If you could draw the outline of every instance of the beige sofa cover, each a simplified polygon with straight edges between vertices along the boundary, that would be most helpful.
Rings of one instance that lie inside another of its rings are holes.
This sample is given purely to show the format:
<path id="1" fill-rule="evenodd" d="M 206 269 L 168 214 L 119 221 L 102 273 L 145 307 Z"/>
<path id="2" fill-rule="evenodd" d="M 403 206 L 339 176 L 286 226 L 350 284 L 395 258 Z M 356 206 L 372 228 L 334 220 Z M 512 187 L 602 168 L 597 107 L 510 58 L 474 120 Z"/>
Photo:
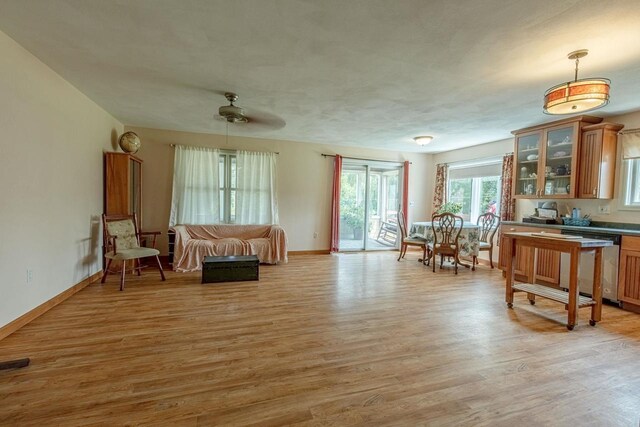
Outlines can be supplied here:
<path id="1" fill-rule="evenodd" d="M 277 225 L 246 225 L 218 224 L 216 225 L 177 225 L 173 227 L 175 238 L 173 269 L 179 272 L 189 272 L 201 270 L 203 256 L 257 255 L 260 263 L 274 264 L 287 261 L 287 239 L 284 229 Z"/>

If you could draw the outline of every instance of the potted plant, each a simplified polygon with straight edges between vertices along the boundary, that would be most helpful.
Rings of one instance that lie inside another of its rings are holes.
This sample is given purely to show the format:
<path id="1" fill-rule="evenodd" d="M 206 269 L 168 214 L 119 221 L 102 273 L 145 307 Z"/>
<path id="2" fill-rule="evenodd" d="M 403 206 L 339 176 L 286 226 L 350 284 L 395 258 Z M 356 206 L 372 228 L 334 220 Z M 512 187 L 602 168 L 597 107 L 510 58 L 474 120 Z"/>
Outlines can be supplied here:
<path id="1" fill-rule="evenodd" d="M 353 232 L 353 236 L 354 240 L 358 240 L 362 239 L 363 235 L 364 221 L 364 206 L 359 206 L 354 203 L 343 204 L 341 207 L 341 216 L 343 220 L 348 226 L 352 228 Z"/>
<path id="2" fill-rule="evenodd" d="M 445 202 L 436 213 L 438 214 L 447 213 L 457 214 L 461 212 L 462 208 L 462 204 L 457 202 Z"/>

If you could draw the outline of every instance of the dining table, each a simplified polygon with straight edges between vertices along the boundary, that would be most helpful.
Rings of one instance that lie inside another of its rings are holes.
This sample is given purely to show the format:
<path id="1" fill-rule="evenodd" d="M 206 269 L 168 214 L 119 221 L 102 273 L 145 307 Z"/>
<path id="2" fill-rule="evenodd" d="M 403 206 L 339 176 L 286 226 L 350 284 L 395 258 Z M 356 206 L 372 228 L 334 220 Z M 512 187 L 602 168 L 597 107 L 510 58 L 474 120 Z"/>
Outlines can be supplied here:
<path id="1" fill-rule="evenodd" d="M 459 250 L 459 255 L 471 258 L 479 256 L 480 240 L 480 226 L 469 222 L 463 222 L 462 229 L 458 238 Z M 410 229 L 410 236 L 425 239 L 429 244 L 434 242 L 432 221 L 422 221 L 420 222 L 413 222 Z M 475 271 L 475 265 L 471 265 L 458 261 L 459 264 L 467 268 L 471 268 Z M 436 233 L 441 233 L 436 223 Z"/>

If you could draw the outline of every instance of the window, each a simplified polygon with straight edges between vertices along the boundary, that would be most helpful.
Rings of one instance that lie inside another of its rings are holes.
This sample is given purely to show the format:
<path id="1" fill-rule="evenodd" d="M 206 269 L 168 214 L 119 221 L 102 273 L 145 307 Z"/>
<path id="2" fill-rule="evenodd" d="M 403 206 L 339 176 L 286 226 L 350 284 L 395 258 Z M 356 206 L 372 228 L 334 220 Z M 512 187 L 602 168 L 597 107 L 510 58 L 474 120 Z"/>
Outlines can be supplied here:
<path id="1" fill-rule="evenodd" d="M 221 153 L 219 157 L 219 190 L 220 188 L 219 198 L 220 220 L 224 223 L 234 223 L 236 219 L 236 201 L 237 179 L 237 159 L 235 154 Z"/>
<path id="2" fill-rule="evenodd" d="M 624 194 L 622 198 L 624 207 L 627 208 L 640 208 L 640 159 L 630 159 L 628 160 L 624 160 L 623 187 Z"/>
<path id="3" fill-rule="evenodd" d="M 234 152 L 202 147 L 191 147 L 175 145 L 174 172 L 170 226 L 178 224 L 205 224 L 228 223 L 251 224 L 278 224 L 276 177 L 276 154 L 241 151 Z"/>
<path id="4" fill-rule="evenodd" d="M 462 164 L 450 166 L 448 186 L 448 201 L 458 203 L 463 207 L 459 214 L 464 220 L 475 223 L 480 215 L 489 212 L 499 215 L 499 208 L 501 193 L 501 163 L 494 160 L 484 162 L 480 164 Z"/>

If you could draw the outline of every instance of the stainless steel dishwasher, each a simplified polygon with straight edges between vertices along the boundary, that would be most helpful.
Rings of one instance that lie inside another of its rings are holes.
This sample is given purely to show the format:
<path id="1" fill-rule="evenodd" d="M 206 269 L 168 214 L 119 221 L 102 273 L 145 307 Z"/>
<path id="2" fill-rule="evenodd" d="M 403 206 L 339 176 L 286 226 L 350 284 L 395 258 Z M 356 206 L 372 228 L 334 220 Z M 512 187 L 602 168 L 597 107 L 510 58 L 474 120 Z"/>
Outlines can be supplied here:
<path id="1" fill-rule="evenodd" d="M 578 230 L 562 229 L 560 233 L 570 235 L 577 235 L 588 238 L 612 241 L 614 246 L 603 248 L 603 262 L 602 293 L 603 299 L 618 304 L 618 268 L 621 236 L 612 234 L 594 232 Z M 591 296 L 593 285 L 593 272 L 595 252 L 586 252 L 581 255 L 580 259 L 578 279 L 579 279 L 579 290 L 581 294 Z M 569 283 L 570 258 L 569 254 L 561 253 L 561 262 L 560 287 L 568 289 Z"/>

